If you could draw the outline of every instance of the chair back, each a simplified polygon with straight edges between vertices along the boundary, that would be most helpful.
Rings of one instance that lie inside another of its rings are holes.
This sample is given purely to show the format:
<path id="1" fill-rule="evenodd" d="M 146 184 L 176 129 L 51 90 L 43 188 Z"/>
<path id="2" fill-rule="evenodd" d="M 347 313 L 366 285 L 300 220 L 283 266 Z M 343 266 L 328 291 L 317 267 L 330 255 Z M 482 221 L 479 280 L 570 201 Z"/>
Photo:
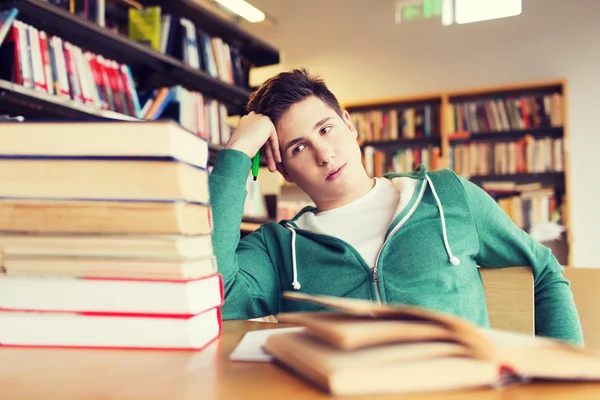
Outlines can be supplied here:
<path id="1" fill-rule="evenodd" d="M 574 295 L 574 300 L 581 322 L 583 332 L 585 347 L 594 350 L 600 350 L 600 268 L 591 268 L 571 267 L 565 266 L 565 270 L 563 274 L 566 279 L 570 281 L 572 291 Z"/>
<path id="2" fill-rule="evenodd" d="M 535 331 L 534 319 L 534 286 L 532 270 L 528 267 L 486 268 L 482 266 L 479 270 L 483 282 L 491 328 L 505 330 L 533 335 Z"/>

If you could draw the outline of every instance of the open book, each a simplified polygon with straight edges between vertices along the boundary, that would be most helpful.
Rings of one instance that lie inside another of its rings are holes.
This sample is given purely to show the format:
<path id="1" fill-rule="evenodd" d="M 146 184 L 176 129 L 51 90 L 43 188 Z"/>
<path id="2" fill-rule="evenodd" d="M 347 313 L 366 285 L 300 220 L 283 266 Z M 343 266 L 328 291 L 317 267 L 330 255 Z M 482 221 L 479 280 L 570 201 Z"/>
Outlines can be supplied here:
<path id="1" fill-rule="evenodd" d="M 551 339 L 480 328 L 458 317 L 409 306 L 381 306 L 369 301 L 285 292 L 285 298 L 312 302 L 326 307 L 332 311 L 278 314 L 278 321 L 304 326 L 305 330 L 270 335 L 263 348 L 278 363 L 297 373 L 322 389 L 335 395 L 369 395 L 452 390 L 501 385 L 516 381 L 535 379 L 576 380 L 600 380 L 600 354 Z"/>

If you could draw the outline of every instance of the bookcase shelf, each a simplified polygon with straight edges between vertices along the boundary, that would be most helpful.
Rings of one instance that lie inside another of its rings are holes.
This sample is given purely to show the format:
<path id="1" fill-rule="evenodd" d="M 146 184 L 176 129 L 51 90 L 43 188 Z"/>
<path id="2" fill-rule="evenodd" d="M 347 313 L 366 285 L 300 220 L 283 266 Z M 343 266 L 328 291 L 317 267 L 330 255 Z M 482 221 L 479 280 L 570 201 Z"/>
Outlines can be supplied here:
<path id="1" fill-rule="evenodd" d="M 249 97 L 250 90 L 223 82 L 203 71 L 186 66 L 180 60 L 153 50 L 149 47 L 135 42 L 126 37 L 112 32 L 43 0 L 0 0 L 0 6 L 11 6 L 20 9 L 19 19 L 49 33 L 60 36 L 76 45 L 130 66 L 134 72 L 141 73 L 156 82 L 166 85 L 180 84 L 189 89 L 198 91 L 227 105 L 229 113 L 241 113 Z M 250 43 L 252 37 L 238 29 L 231 29 L 228 36 L 232 40 L 239 35 L 241 43 Z M 275 56 L 260 58 L 261 52 L 257 54 L 251 54 L 262 66 Z M 204 15 L 202 22 L 210 17 L 197 11 L 198 15 Z M 188 5 L 190 9 L 201 8 L 196 5 Z M 188 3 L 180 0 L 173 3 Z M 221 22 L 214 22 L 220 26 Z M 225 32 L 224 28 L 218 32 Z M 256 47 L 263 49 L 263 45 Z M 214 20 L 219 19 L 213 15 Z"/>
<path id="2" fill-rule="evenodd" d="M 449 139 L 452 144 L 458 143 L 482 141 L 507 141 L 516 140 L 525 137 L 526 135 L 530 135 L 535 138 L 559 138 L 563 137 L 563 127 L 552 127 L 550 128 L 538 128 L 526 130 L 507 131 L 471 134 L 467 133 L 461 134 L 450 134 Z"/>
<path id="3" fill-rule="evenodd" d="M 438 135 L 435 136 L 414 138 L 410 139 L 406 138 L 402 138 L 395 140 L 371 141 L 367 141 L 362 143 L 361 147 L 371 146 L 379 149 L 392 150 L 399 148 L 412 148 L 425 147 L 431 145 L 440 146 L 442 138 Z"/>
<path id="4" fill-rule="evenodd" d="M 19 47 L 11 36 L 12 46 L 5 46 L 7 57 L 13 52 L 18 68 L 24 58 L 29 61 L 31 70 L 27 71 L 27 80 L 23 79 L 8 62 L 3 63 L 0 84 L 0 113 L 39 120 L 108 120 L 141 121 L 127 114 L 144 115 L 144 119 L 174 119 L 187 131 L 209 138 L 209 163 L 213 164 L 223 145 L 210 142 L 226 142 L 230 132 L 230 117 L 244 113 L 244 108 L 253 89 L 247 87 L 250 67 L 278 64 L 280 60 L 279 51 L 236 25 L 209 11 L 192 0 L 136 0 L 143 6 L 160 6 L 160 12 L 171 16 L 160 21 L 171 28 L 161 40 L 166 40 L 168 54 L 157 51 L 148 45 L 136 42 L 123 33 L 130 17 L 130 6 L 138 9 L 138 5 L 122 2 L 114 7 L 107 6 L 107 14 L 118 27 L 105 28 L 60 6 L 44 0 L 0 0 L 0 9 L 13 7 L 18 10 L 19 32 L 25 32 L 29 35 L 40 34 L 40 45 Z M 245 218 L 240 230 L 248 232 L 269 221 Z M 46 92 L 46 78 L 39 75 L 40 57 L 44 74 L 53 73 L 52 88 Z M 204 40 L 204 48 L 193 41 L 191 30 Z M 57 50 L 61 57 L 62 65 L 56 61 Z M 76 12 L 83 3 L 76 2 Z M 60 91 L 67 96 L 54 95 Z M 260 164 L 266 166 L 264 156 Z M 62 77 L 67 84 L 59 82 Z"/>
<path id="5" fill-rule="evenodd" d="M 385 140 L 361 141 L 366 168 L 378 174 L 392 171 L 398 166 L 402 171 L 411 170 L 424 160 L 436 165 L 432 168 L 430 164 L 427 169 L 452 168 L 479 186 L 524 188 L 516 191 L 505 190 L 496 198 L 509 215 L 522 207 L 522 216 L 530 209 L 523 204 L 534 197 L 539 211 L 548 207 L 556 215 L 560 215 L 560 223 L 564 225 L 565 231 L 563 247 L 567 249 L 572 240 L 569 225 L 569 181 L 566 112 L 566 82 L 562 80 L 551 80 L 424 94 L 399 98 L 373 99 L 345 105 L 361 137 L 373 137 Z M 425 149 L 439 145 L 439 158 L 434 158 L 432 152 Z M 440 132 L 440 137 L 424 137 L 423 131 Z M 561 254 L 556 256 L 561 260 L 570 260 L 571 254 Z M 387 141 L 390 132 L 401 139 Z M 550 171 L 546 172 L 523 173 L 523 171 Z M 376 150 L 364 151 L 367 145 Z M 505 171 L 520 172 L 506 175 Z"/>
<path id="6" fill-rule="evenodd" d="M 159 5 L 161 9 L 169 13 L 180 15 L 184 15 L 193 20 L 206 31 L 211 34 L 217 36 L 241 49 L 241 54 L 255 66 L 262 66 L 280 63 L 280 56 L 278 51 L 270 45 L 246 32 L 233 23 L 220 18 L 216 18 L 212 13 L 193 1 L 191 0 L 143 0 L 139 2 L 144 5 Z"/>
<path id="7" fill-rule="evenodd" d="M 524 173 L 500 175 L 478 175 L 470 176 L 469 180 L 480 185 L 485 181 L 491 182 L 504 181 L 512 181 L 518 184 L 540 183 L 545 186 L 551 186 L 561 193 L 565 188 L 564 182 L 565 182 L 565 172 L 545 172 L 543 173 Z"/>
<path id="8" fill-rule="evenodd" d="M 0 114 L 7 113 L 14 115 L 24 115 L 26 118 L 32 116 L 37 119 L 41 117 L 48 118 L 70 118 L 80 120 L 109 120 L 132 121 L 141 121 L 140 119 L 116 112 L 108 110 L 97 109 L 73 100 L 64 98 L 46 93 L 17 84 L 0 79 Z M 219 150 L 225 146 L 209 143 L 209 161 L 213 163 Z M 261 157 L 261 166 L 267 166 L 265 157 Z"/>
<path id="9" fill-rule="evenodd" d="M 123 114 L 108 110 L 103 110 L 95 108 L 73 100 L 64 98 L 46 93 L 4 80 L 0 80 L 0 109 L 3 113 L 11 110 L 13 114 L 30 114 L 39 117 L 43 116 L 67 118 L 90 119 L 109 119 L 127 121 L 139 121 L 139 119 Z"/>

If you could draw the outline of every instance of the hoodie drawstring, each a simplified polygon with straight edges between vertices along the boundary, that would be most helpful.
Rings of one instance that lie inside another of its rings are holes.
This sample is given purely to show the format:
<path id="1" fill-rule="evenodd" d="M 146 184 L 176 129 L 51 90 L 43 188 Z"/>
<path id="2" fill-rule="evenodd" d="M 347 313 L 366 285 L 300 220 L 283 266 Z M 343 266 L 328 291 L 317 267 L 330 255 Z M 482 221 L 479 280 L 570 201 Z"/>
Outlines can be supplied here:
<path id="1" fill-rule="evenodd" d="M 293 279 L 292 286 L 294 290 L 299 290 L 301 287 L 301 285 L 297 278 L 297 273 L 296 252 L 295 248 L 296 236 L 296 232 L 293 228 L 286 224 L 286 228 L 291 231 L 292 235 L 291 246 L 292 259 Z"/>
<path id="2" fill-rule="evenodd" d="M 460 264 L 460 259 L 453 255 L 448 241 L 444 213 L 442 205 L 434 186 L 431 180 L 427 174 L 425 174 L 426 180 L 430 187 L 437 204 L 439 210 L 442 228 L 443 240 L 447 254 L 449 258 L 449 262 L 453 265 L 456 266 Z M 286 228 L 291 232 L 292 236 L 291 245 L 292 261 L 293 279 L 292 286 L 294 290 L 300 290 L 301 285 L 297 277 L 297 271 L 296 250 L 295 246 L 296 238 L 296 232 L 294 228 L 286 224 Z"/>
<path id="3" fill-rule="evenodd" d="M 447 238 L 447 234 L 444 214 L 442 206 L 434 186 L 431 180 L 427 174 L 425 174 L 426 179 L 429 184 L 432 191 L 434 197 L 438 206 L 442 227 L 443 239 L 446 250 L 449 257 L 450 263 L 455 266 L 460 264 L 460 259 L 452 254 L 449 243 Z"/>

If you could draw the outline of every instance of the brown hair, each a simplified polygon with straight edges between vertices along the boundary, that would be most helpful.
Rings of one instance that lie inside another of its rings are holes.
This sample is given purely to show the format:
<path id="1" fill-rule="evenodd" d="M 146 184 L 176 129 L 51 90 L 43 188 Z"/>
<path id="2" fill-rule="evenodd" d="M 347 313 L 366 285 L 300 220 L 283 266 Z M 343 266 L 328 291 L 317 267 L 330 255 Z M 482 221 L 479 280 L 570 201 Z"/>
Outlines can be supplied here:
<path id="1" fill-rule="evenodd" d="M 294 69 L 290 71 L 281 73 L 267 80 L 252 94 L 246 107 L 247 112 L 253 112 L 265 115 L 270 118 L 275 126 L 283 114 L 293 105 L 311 96 L 317 97 L 330 107 L 342 118 L 342 111 L 339 103 L 336 97 L 327 87 L 324 81 L 319 77 L 313 76 L 305 69 Z"/>

